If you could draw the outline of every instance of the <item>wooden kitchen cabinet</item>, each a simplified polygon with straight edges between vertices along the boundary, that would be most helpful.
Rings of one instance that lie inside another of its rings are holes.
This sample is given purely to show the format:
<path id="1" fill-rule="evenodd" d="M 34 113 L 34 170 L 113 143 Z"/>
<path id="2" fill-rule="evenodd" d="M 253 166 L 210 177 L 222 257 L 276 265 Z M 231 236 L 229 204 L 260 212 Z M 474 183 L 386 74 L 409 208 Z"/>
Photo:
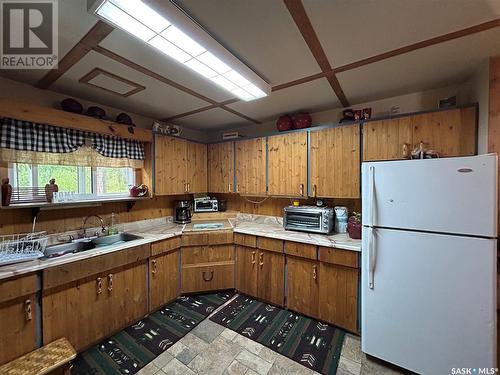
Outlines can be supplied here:
<path id="1" fill-rule="evenodd" d="M 366 122 L 363 126 L 363 161 L 378 160 L 393 160 L 409 158 L 412 146 L 412 126 L 410 117 L 399 117 L 399 118 L 376 121 L 372 121 Z"/>
<path id="2" fill-rule="evenodd" d="M 236 289 L 241 292 L 251 296 L 257 296 L 258 292 L 257 290 L 258 268 L 257 262 L 258 254 L 258 250 L 254 248 L 250 248 L 237 245 L 236 248 Z"/>
<path id="3" fill-rule="evenodd" d="M 235 177 L 234 166 L 234 142 L 223 142 L 225 143 L 209 144 L 208 147 L 208 191 L 212 193 L 231 193 L 235 191 L 234 181 Z"/>
<path id="4" fill-rule="evenodd" d="M 37 347 L 37 340 L 36 327 L 41 324 L 37 320 L 37 306 L 35 293 L 37 288 L 35 275 L 30 275 L 19 278 L 2 281 L 0 284 L 0 365 L 10 361 L 33 350 Z"/>
<path id="5" fill-rule="evenodd" d="M 476 107 L 465 107 L 467 108 L 456 109 L 426 113 L 411 116 L 413 136 L 413 147 L 418 147 L 422 141 L 425 148 L 438 151 L 442 157 L 448 157 L 474 155 L 476 150 L 476 132 L 477 128 L 476 113 Z"/>
<path id="6" fill-rule="evenodd" d="M 149 263 L 150 277 L 150 311 L 155 310 L 178 297 L 179 293 L 179 272 L 180 250 L 176 250 L 169 253 L 150 259 Z"/>
<path id="7" fill-rule="evenodd" d="M 207 145 L 193 142 L 187 142 L 187 162 L 186 166 L 187 174 L 187 193 L 207 193 Z"/>
<path id="8" fill-rule="evenodd" d="M 261 299 L 273 304 L 280 306 L 284 306 L 284 284 L 285 258 L 284 254 L 282 254 L 270 251 L 259 250 L 257 262 L 259 267 L 258 274 L 257 296 Z"/>
<path id="9" fill-rule="evenodd" d="M 298 132 L 289 134 L 279 135 L 268 137 L 268 194 L 275 196 L 307 196 L 307 167 L 308 163 L 307 140 L 307 132 Z"/>
<path id="10" fill-rule="evenodd" d="M 188 141 L 174 137 L 155 135 L 155 193 L 158 195 L 163 195 L 193 193 L 207 192 L 207 145 Z"/>
<path id="11" fill-rule="evenodd" d="M 288 308 L 297 312 L 313 317 L 318 318 L 319 298 L 319 292 L 320 288 L 319 279 L 319 262 L 292 256 L 288 256 L 287 259 L 288 272 L 287 277 L 287 304 Z M 328 289 L 326 284 L 321 287 Z"/>
<path id="12" fill-rule="evenodd" d="M 342 126 L 310 132 L 310 177 L 311 188 L 310 195 L 314 197 L 355 198 L 359 198 L 360 194 L 360 124 Z"/>
<path id="13" fill-rule="evenodd" d="M 235 154 L 236 176 L 236 192 L 242 194 L 246 194 L 265 195 L 267 190 L 266 181 L 266 138 L 264 137 L 235 142 Z"/>

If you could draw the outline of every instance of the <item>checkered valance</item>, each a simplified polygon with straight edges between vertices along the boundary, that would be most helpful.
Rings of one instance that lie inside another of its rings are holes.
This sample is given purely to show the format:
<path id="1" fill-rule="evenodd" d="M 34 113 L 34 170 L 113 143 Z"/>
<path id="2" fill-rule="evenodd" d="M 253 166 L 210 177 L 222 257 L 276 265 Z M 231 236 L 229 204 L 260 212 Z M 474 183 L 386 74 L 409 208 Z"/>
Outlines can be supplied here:
<path id="1" fill-rule="evenodd" d="M 0 148 L 5 148 L 23 151 L 43 152 L 54 153 L 68 153 L 76 151 L 85 144 L 85 133 L 75 129 L 69 129 L 8 118 L 4 118 L 0 120 Z"/>
<path id="2" fill-rule="evenodd" d="M 135 160 L 145 160 L 144 151 L 144 144 L 141 142 L 116 137 L 106 136 L 94 133 L 92 136 L 91 147 L 103 156 L 111 158 L 125 158 Z"/>
<path id="3" fill-rule="evenodd" d="M 138 141 L 86 132 L 74 129 L 53 126 L 8 118 L 2 118 L 0 121 L 0 149 L 7 149 L 21 151 L 26 151 L 40 153 L 74 153 L 86 145 L 86 139 L 90 139 L 90 146 L 101 155 L 108 158 L 119 159 L 144 160 L 144 144 Z"/>

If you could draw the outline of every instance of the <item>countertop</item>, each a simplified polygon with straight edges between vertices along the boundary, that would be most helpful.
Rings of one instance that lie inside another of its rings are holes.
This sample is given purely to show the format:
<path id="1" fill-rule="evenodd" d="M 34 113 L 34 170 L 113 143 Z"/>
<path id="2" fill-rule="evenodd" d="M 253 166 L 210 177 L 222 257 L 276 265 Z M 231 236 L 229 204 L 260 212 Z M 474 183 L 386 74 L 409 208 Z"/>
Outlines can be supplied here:
<path id="1" fill-rule="evenodd" d="M 361 252 L 361 241 L 352 239 L 346 234 L 339 234 L 325 235 L 291 231 L 285 230 L 282 225 L 282 218 L 254 215 L 239 214 L 236 218 L 215 220 L 203 220 L 184 225 L 175 224 L 168 218 L 157 219 L 123 224 L 123 231 L 142 237 L 141 239 L 119 244 L 100 247 L 82 252 L 48 259 L 42 259 L 14 264 L 0 267 L 0 280 L 20 275 L 39 271 L 47 268 L 107 254 L 181 235 L 181 233 L 212 230 L 226 230 L 233 229 L 235 233 L 247 234 L 330 247 Z M 214 222 L 223 224 L 217 228 L 207 229 L 197 229 L 195 224 L 213 224 Z M 52 239 L 58 235 L 51 235 Z"/>

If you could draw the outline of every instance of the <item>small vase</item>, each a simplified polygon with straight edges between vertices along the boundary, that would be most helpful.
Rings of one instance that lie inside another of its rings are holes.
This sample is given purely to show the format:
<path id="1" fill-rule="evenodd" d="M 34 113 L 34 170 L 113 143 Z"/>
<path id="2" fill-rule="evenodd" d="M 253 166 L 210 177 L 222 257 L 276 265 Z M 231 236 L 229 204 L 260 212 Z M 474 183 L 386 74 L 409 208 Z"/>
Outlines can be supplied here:
<path id="1" fill-rule="evenodd" d="M 350 238 L 355 239 L 361 239 L 361 223 L 357 223 L 352 221 L 349 221 L 347 226 L 347 230 Z"/>
<path id="2" fill-rule="evenodd" d="M 2 206 L 9 206 L 10 204 L 11 199 L 12 195 L 12 187 L 9 183 L 9 178 L 4 178 L 3 180 L 2 178 L 1 193 L 1 200 Z"/>

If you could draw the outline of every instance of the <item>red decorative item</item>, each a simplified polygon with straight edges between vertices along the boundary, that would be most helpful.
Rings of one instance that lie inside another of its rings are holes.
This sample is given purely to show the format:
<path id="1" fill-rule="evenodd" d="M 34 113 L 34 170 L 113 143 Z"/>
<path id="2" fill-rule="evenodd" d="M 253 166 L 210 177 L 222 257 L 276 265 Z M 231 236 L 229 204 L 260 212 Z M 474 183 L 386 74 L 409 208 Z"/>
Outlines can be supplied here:
<path id="1" fill-rule="evenodd" d="M 361 231 L 362 227 L 361 222 L 360 222 L 354 217 L 350 217 L 348 221 L 347 228 L 348 233 L 350 238 L 355 239 L 361 239 Z"/>
<path id="2" fill-rule="evenodd" d="M 367 120 L 371 118 L 371 114 L 372 110 L 371 108 L 364 108 L 362 111 L 362 113 L 363 119 Z"/>
<path id="3" fill-rule="evenodd" d="M 360 120 L 362 115 L 362 111 L 360 110 L 355 110 L 354 113 L 354 120 L 356 121 Z"/>
<path id="4" fill-rule="evenodd" d="M 293 127 L 294 129 L 298 129 L 309 128 L 310 127 L 312 123 L 312 119 L 309 113 L 300 113 L 294 116 L 293 117 Z"/>
<path id="5" fill-rule="evenodd" d="M 148 188 L 146 185 L 142 184 L 141 185 L 129 187 L 129 193 L 131 197 L 143 197 L 147 194 L 149 189 Z"/>
<path id="6" fill-rule="evenodd" d="M 287 115 L 282 115 L 284 116 L 280 116 L 276 124 L 278 131 L 286 131 L 291 129 L 293 124 L 292 123 L 292 119 L 291 117 Z"/>

